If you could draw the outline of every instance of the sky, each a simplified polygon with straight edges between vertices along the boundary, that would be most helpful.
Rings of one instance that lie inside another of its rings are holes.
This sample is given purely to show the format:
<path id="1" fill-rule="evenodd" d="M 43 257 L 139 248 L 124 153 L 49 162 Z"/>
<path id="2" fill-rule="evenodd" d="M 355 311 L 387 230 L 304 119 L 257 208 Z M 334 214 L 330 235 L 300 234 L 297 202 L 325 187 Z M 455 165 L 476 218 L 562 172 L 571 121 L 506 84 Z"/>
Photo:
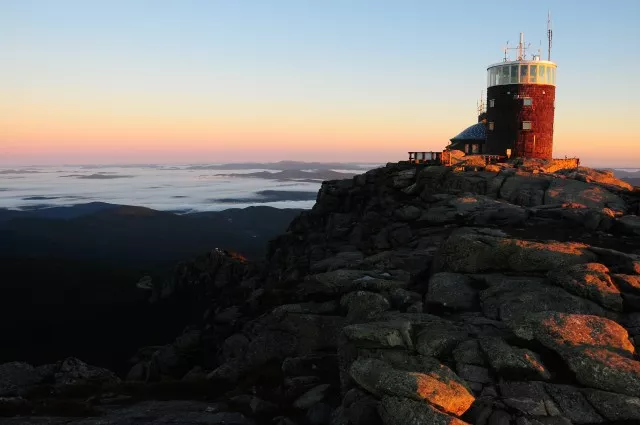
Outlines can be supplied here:
<path id="1" fill-rule="evenodd" d="M 283 160 L 386 162 L 405 159 L 407 151 L 441 150 L 453 136 L 476 121 L 476 104 L 486 86 L 486 66 L 502 60 L 504 43 L 516 44 L 521 31 L 535 50 L 546 47 L 547 10 L 552 12 L 554 33 L 552 59 L 558 63 L 554 149 L 555 157 L 579 156 L 584 164 L 595 166 L 640 167 L 640 140 L 635 124 L 640 118 L 640 2 L 635 0 L 583 1 L 566 0 L 527 2 L 501 1 L 351 0 L 0 0 L 0 164 L 97 163 L 187 163 Z"/>

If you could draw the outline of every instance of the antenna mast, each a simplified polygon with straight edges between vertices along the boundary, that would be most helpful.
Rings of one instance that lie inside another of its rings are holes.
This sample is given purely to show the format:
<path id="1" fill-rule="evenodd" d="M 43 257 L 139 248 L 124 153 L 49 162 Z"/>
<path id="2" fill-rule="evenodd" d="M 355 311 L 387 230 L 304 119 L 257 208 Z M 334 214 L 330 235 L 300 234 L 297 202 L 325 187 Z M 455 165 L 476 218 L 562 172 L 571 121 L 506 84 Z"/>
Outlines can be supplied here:
<path id="1" fill-rule="evenodd" d="M 504 50 L 517 50 L 517 56 L 516 60 L 520 61 L 522 60 L 526 60 L 526 52 L 529 47 L 530 47 L 531 43 L 525 44 L 524 35 L 524 33 L 520 33 L 520 38 L 518 46 L 514 48 L 510 48 L 507 46 L 508 47 Z"/>
<path id="2" fill-rule="evenodd" d="M 484 99 L 484 92 L 485 91 L 481 90 L 480 98 L 478 102 L 477 100 L 477 111 L 478 117 L 486 111 L 486 107 Z"/>
<path id="3" fill-rule="evenodd" d="M 548 43 L 548 61 L 551 61 L 551 53 L 552 43 L 553 31 L 552 29 L 551 14 L 549 10 L 548 15 L 547 29 Z"/>

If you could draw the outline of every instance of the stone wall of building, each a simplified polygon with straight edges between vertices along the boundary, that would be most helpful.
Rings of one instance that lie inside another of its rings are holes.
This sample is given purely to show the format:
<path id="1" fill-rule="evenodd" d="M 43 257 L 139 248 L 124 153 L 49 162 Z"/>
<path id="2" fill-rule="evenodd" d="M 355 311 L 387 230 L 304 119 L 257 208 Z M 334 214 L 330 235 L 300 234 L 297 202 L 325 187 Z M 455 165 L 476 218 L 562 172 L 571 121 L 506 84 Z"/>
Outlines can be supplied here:
<path id="1" fill-rule="evenodd" d="M 487 111 L 488 130 L 487 135 L 486 154 L 505 155 L 507 149 L 512 149 L 512 157 L 518 157 L 552 159 L 555 100 L 555 86 L 532 84 L 515 84 L 489 87 L 487 91 L 488 106 Z M 523 130 L 522 122 L 531 122 L 531 130 Z M 524 98 L 530 98 L 533 103 L 529 106 L 524 105 Z"/>

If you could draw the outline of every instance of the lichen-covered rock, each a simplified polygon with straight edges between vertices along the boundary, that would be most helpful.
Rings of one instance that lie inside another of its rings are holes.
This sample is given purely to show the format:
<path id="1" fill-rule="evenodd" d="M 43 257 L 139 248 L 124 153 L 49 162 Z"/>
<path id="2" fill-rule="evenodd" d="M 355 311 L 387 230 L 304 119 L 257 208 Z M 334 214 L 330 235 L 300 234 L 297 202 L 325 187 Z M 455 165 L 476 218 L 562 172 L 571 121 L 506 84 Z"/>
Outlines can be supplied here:
<path id="1" fill-rule="evenodd" d="M 18 362 L 11 362 L 0 365 L 0 397 L 13 396 L 19 395 L 21 391 L 39 383 L 43 380 L 43 376 L 32 366 L 26 363 Z"/>
<path id="2" fill-rule="evenodd" d="M 531 415 L 539 420 L 557 419 L 566 415 L 561 408 L 549 394 L 546 390 L 548 384 L 538 381 L 503 381 L 498 384 L 501 401 L 512 409 L 516 411 L 521 415 Z M 568 421 L 565 417 L 564 421 Z"/>
<path id="3" fill-rule="evenodd" d="M 594 390 L 582 390 L 586 398 L 607 421 L 630 421 L 640 422 L 640 398 L 625 396 L 620 394 Z"/>
<path id="4" fill-rule="evenodd" d="M 385 362 L 373 359 L 358 359 L 352 365 L 350 371 L 352 378 L 363 388 L 372 393 L 380 396 L 387 395 L 407 398 L 430 403 L 447 412 L 457 415 L 463 414 L 472 404 L 475 398 L 469 391 L 462 381 L 445 366 L 435 367 L 427 373 L 409 372 L 393 368 Z"/>
<path id="5" fill-rule="evenodd" d="M 405 288 L 408 282 L 378 277 L 376 272 L 361 270 L 345 270 L 342 269 L 308 276 L 302 284 L 298 286 L 301 295 L 305 296 L 319 294 L 334 295 L 347 293 L 359 290 L 378 292 L 382 292 L 389 291 L 396 288 Z"/>
<path id="6" fill-rule="evenodd" d="M 417 169 L 415 168 L 410 168 L 405 170 L 399 171 L 392 177 L 392 183 L 394 188 L 399 189 L 405 188 L 411 184 L 412 184 L 416 177 Z"/>
<path id="7" fill-rule="evenodd" d="M 258 338 L 252 338 L 244 358 L 250 359 L 254 356 L 261 359 L 266 359 L 262 343 L 254 344 L 255 340 L 264 336 L 274 344 L 278 344 L 279 339 L 283 334 L 294 336 L 295 343 L 293 351 L 288 353 L 285 357 L 296 355 L 300 356 L 309 354 L 319 350 L 337 347 L 339 333 L 345 323 L 344 318 L 337 316 L 304 314 L 286 314 L 282 315 L 270 315 L 265 318 L 267 322 L 252 328 L 248 325 L 244 331 Z M 286 337 L 281 341 L 287 341 Z"/>
<path id="8" fill-rule="evenodd" d="M 572 203 L 581 204 L 593 208 L 609 208 L 615 211 L 625 212 L 626 206 L 624 200 L 603 187 L 575 180 L 554 178 L 551 182 L 545 194 L 544 201 L 545 205 Z"/>
<path id="9" fill-rule="evenodd" d="M 348 268 L 358 266 L 362 261 L 364 257 L 363 253 L 359 251 L 349 251 L 345 252 L 338 252 L 335 256 L 323 259 L 313 263 L 310 268 L 310 272 L 320 272 L 331 271 L 343 268 Z"/>
<path id="10" fill-rule="evenodd" d="M 345 295 L 341 299 L 340 303 L 343 308 L 347 310 L 347 319 L 350 320 L 372 319 L 379 316 L 383 312 L 390 308 L 390 303 L 385 297 L 377 293 L 365 291 L 356 291 Z"/>
<path id="11" fill-rule="evenodd" d="M 578 388 L 566 385 L 546 384 L 545 387 L 546 392 L 552 398 L 556 405 L 563 415 L 576 424 L 593 424 L 603 422 L 603 419 L 594 408 L 587 400 L 583 394 Z"/>
<path id="12" fill-rule="evenodd" d="M 640 285 L 640 245 L 636 239 L 639 213 L 640 195 L 604 174 L 579 170 L 556 172 L 571 165 L 572 160 L 551 162 L 526 160 L 500 164 L 487 171 L 462 172 L 462 168 L 391 164 L 346 181 L 324 182 L 313 210 L 303 212 L 272 245 L 264 269 L 249 275 L 245 264 L 225 268 L 213 260 L 189 271 L 181 281 L 187 286 L 196 281 L 207 314 L 194 310 L 195 317 L 202 317 L 202 335 L 188 332 L 169 346 L 153 348 L 154 356 L 136 358 L 135 375 L 185 379 L 161 384 L 192 390 L 191 375 L 201 382 L 204 369 L 214 369 L 204 387 L 220 385 L 226 403 L 244 414 L 226 412 L 228 406 L 172 403 L 169 411 L 158 405 L 105 407 L 106 417 L 80 423 L 125 422 L 254 423 L 243 414 L 282 425 L 301 423 L 312 425 L 403 425 L 462 424 L 461 420 L 486 425 L 546 425 L 638 422 L 639 365 L 636 352 L 640 339 Z M 57 364 L 47 372 L 54 389 Z M 338 381 L 345 392 L 341 401 L 335 388 Z M 33 423 L 31 418 L 19 418 L 16 423 Z M 164 295 L 175 294 L 175 284 Z M 42 417 L 41 423 L 57 421 Z"/>
<path id="13" fill-rule="evenodd" d="M 56 385 L 67 385 L 93 383 L 104 384 L 116 383 L 121 380 L 112 372 L 106 369 L 89 365 L 76 358 L 70 358 L 66 359 L 59 364 L 54 376 Z"/>
<path id="14" fill-rule="evenodd" d="M 397 349 L 359 349 L 359 358 L 363 359 L 368 358 L 382 361 L 395 369 L 410 372 L 424 373 L 427 374 L 436 370 L 447 379 L 458 379 L 452 371 L 440 363 L 437 359 L 409 352 L 409 351 Z"/>
<path id="15" fill-rule="evenodd" d="M 548 347 L 557 351 L 583 346 L 603 347 L 609 350 L 618 351 L 629 356 L 635 352 L 634 347 L 629 339 L 627 330 L 612 320 L 596 316 L 545 311 L 526 315 L 519 322 L 510 324 L 517 336 L 528 339 L 534 339 Z"/>
<path id="16" fill-rule="evenodd" d="M 635 215 L 625 215 L 627 216 L 620 217 L 617 222 L 626 234 L 627 233 L 636 236 L 640 236 L 640 217 Z"/>
<path id="17" fill-rule="evenodd" d="M 470 335 L 464 329 L 442 320 L 428 324 L 424 324 L 416 326 L 416 333 L 417 333 L 415 346 L 417 351 L 422 355 L 441 358 L 450 354 L 459 343 L 468 339 Z"/>
<path id="18" fill-rule="evenodd" d="M 410 334 L 411 324 L 406 321 L 395 321 L 393 322 L 372 322 L 360 324 L 355 324 L 344 327 L 343 331 L 347 338 L 355 343 L 357 346 L 379 348 L 377 347 L 388 348 L 400 347 L 407 348 L 413 348 L 413 344 Z"/>
<path id="19" fill-rule="evenodd" d="M 422 209 L 417 207 L 413 205 L 408 205 L 394 211 L 394 215 L 398 220 L 403 221 L 407 221 L 407 222 L 416 220 L 420 217 L 422 213 Z"/>
<path id="20" fill-rule="evenodd" d="M 422 297 L 419 293 L 410 291 L 401 288 L 397 288 L 390 291 L 388 296 L 390 301 L 393 308 L 399 310 L 405 310 L 411 306 L 422 301 Z"/>
<path id="21" fill-rule="evenodd" d="M 525 206 L 529 207 L 533 206 L 542 205 L 544 200 L 545 192 L 549 186 L 550 179 L 545 176 L 536 176 L 529 174 L 514 174 L 508 171 L 505 176 L 506 177 L 497 194 L 499 198 L 504 199 L 513 204 Z"/>
<path id="22" fill-rule="evenodd" d="M 316 354 L 300 357 L 287 357 L 282 363 L 282 372 L 287 376 L 308 376 L 313 375 L 325 378 L 333 373 L 337 373 L 338 360 L 336 354 Z"/>
<path id="23" fill-rule="evenodd" d="M 379 409 L 380 416 L 384 425 L 469 425 L 468 423 L 447 414 L 433 407 L 428 404 L 401 397 L 385 396 L 382 399 Z"/>
<path id="24" fill-rule="evenodd" d="M 321 302 L 312 302 L 289 304 L 279 306 L 272 310 L 272 314 L 291 313 L 321 314 L 329 314 L 338 313 L 339 307 L 339 302 L 332 300 L 331 301 Z"/>
<path id="25" fill-rule="evenodd" d="M 506 321 L 513 321 L 527 314 L 542 311 L 553 311 L 604 316 L 604 309 L 594 302 L 569 293 L 562 288 L 545 284 L 543 279 L 532 277 L 516 277 L 497 275 L 485 276 L 485 281 L 490 287 L 480 292 L 480 300 L 483 312 L 488 318 Z"/>
<path id="26" fill-rule="evenodd" d="M 584 298 L 590 299 L 607 308 L 617 311 L 622 311 L 623 300 L 619 290 L 612 281 L 607 267 L 598 263 L 586 263 L 567 267 L 551 271 L 548 275 L 551 282 L 562 287 L 568 291 Z"/>
<path id="27" fill-rule="evenodd" d="M 243 332 L 249 342 L 243 350 L 241 357 L 231 359 L 209 373 L 208 379 L 234 382 L 245 373 L 273 361 L 281 361 L 288 357 L 308 355 L 321 350 L 331 349 L 335 350 L 338 344 L 338 338 L 345 323 L 345 318 L 338 316 L 284 313 L 286 314 L 267 314 L 245 325 Z"/>
<path id="28" fill-rule="evenodd" d="M 461 310 L 469 310 L 473 309 L 478 305 L 477 290 L 473 287 L 471 278 L 465 275 L 457 273 L 441 272 L 433 275 L 430 279 L 428 285 L 428 291 L 426 297 L 426 302 L 440 305 L 444 307 Z"/>
<path id="29" fill-rule="evenodd" d="M 432 226 L 463 222 L 471 224 L 482 225 L 517 223 L 521 222 L 526 216 L 526 211 L 522 208 L 505 202 L 492 199 L 486 196 L 469 194 L 463 194 L 462 196 L 454 197 L 438 201 L 427 209 L 423 211 L 419 219 L 420 224 L 427 224 Z"/>
<path id="30" fill-rule="evenodd" d="M 557 170 L 559 174 L 566 176 L 568 178 L 588 183 L 596 184 L 615 191 L 633 191 L 633 186 L 627 182 L 626 182 L 615 177 L 613 171 L 609 170 L 605 170 L 593 169 L 585 167 L 578 167 L 574 168 L 562 170 Z"/>
<path id="31" fill-rule="evenodd" d="M 640 362 L 628 358 L 603 348 L 593 347 L 586 347 L 562 351 L 561 355 L 575 374 L 577 381 L 586 386 L 636 397 L 640 396 Z"/>
<path id="32" fill-rule="evenodd" d="M 518 378 L 547 380 L 551 378 L 551 374 L 544 365 L 539 355 L 527 349 L 512 347 L 503 340 L 499 338 L 481 338 L 479 342 L 492 368 L 500 375 L 511 379 Z"/>
<path id="33" fill-rule="evenodd" d="M 622 252 L 615 250 L 594 246 L 589 247 L 589 251 L 597 255 L 598 261 L 606 266 L 610 269 L 612 273 L 625 274 L 640 274 L 640 256 L 635 254 Z"/>
<path id="34" fill-rule="evenodd" d="M 596 259 L 595 255 L 588 250 L 588 245 L 580 243 L 549 241 L 545 243 L 532 241 L 508 238 L 493 230 L 481 229 L 465 229 L 455 230 L 441 247 L 436 258 L 436 270 L 464 273 L 476 273 L 507 270 L 511 270 L 519 272 L 539 272 L 548 271 L 567 266 L 591 262 Z"/>
<path id="35" fill-rule="evenodd" d="M 457 374 L 463 379 L 469 382 L 472 382 L 484 384 L 489 384 L 493 382 L 489 369 L 482 367 L 473 365 L 465 364 L 457 364 L 456 369 Z"/>
<path id="36" fill-rule="evenodd" d="M 612 278 L 615 283 L 622 292 L 640 295 L 640 275 L 613 274 Z"/>
<path id="37" fill-rule="evenodd" d="M 462 342 L 454 349 L 453 354 L 454 358 L 457 363 L 468 364 L 483 366 L 487 365 L 487 362 L 483 353 L 480 347 L 478 340 L 467 340 Z"/>
<path id="38" fill-rule="evenodd" d="M 353 425 L 381 425 L 382 423 L 381 419 L 378 413 L 378 409 L 379 401 L 370 395 L 356 388 L 354 388 L 345 395 L 341 406 L 344 410 L 344 415 L 347 420 L 346 424 Z M 332 422 L 332 425 L 336 425 L 336 422 Z"/>

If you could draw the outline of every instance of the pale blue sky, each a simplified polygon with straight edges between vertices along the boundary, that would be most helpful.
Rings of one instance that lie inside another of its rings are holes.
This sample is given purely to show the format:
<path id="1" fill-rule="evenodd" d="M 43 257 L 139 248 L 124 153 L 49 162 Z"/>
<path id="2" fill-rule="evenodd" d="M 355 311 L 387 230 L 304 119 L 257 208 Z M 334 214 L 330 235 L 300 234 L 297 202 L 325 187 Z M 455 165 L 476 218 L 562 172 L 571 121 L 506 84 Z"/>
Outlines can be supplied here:
<path id="1" fill-rule="evenodd" d="M 546 51 L 546 15 L 551 8 L 554 24 L 554 47 L 551 58 L 559 64 L 556 125 L 556 155 L 577 154 L 592 162 L 640 164 L 639 141 L 632 127 L 638 116 L 640 53 L 640 2 L 632 0 L 516 2 L 512 1 L 294 0 L 161 1 L 121 0 L 0 0 L 0 128 L 0 151 L 9 161 L 72 154 L 79 160 L 107 155 L 116 160 L 128 150 L 105 147 L 109 143 L 98 136 L 126 139 L 111 142 L 138 146 L 141 154 L 162 157 L 175 150 L 184 161 L 204 156 L 211 161 L 251 149 L 261 158 L 269 151 L 278 157 L 304 159 L 311 151 L 317 158 L 357 160 L 366 139 L 371 138 L 371 151 L 364 160 L 382 160 L 413 149 L 439 149 L 454 135 L 474 121 L 475 103 L 486 83 L 486 66 L 502 59 L 501 49 L 508 39 L 513 46 L 521 30 L 534 47 Z M 154 121 L 162 134 L 171 133 L 160 151 L 151 149 L 155 139 Z M 632 151 L 631 155 L 601 156 L 600 149 Z M 86 140 L 87 151 L 78 150 L 79 140 Z M 173 120 L 176 126 L 166 129 L 167 121 Z M 43 130 L 24 129 L 26 124 Z M 264 147 L 258 139 L 265 134 Z"/>

